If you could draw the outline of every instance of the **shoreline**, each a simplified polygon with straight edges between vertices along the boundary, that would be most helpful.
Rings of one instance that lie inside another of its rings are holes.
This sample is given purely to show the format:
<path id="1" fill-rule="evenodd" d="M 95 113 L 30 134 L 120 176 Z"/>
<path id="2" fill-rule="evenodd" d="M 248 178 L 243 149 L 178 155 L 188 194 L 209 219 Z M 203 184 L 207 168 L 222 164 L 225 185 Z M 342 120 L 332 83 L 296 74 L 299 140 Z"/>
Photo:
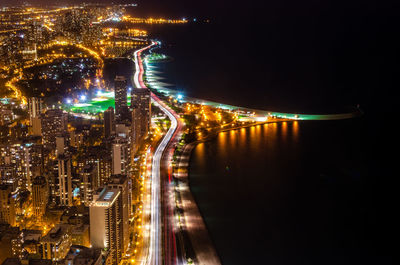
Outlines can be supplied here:
<path id="1" fill-rule="evenodd" d="M 194 263 L 203 265 L 222 264 L 215 245 L 204 220 L 204 217 L 191 190 L 189 171 L 190 161 L 193 149 L 199 144 L 212 140 L 218 133 L 270 123 L 297 122 L 296 120 L 288 120 L 269 121 L 265 122 L 259 122 L 237 126 L 230 128 L 222 128 L 216 132 L 209 135 L 203 139 L 192 142 L 184 145 L 181 153 L 177 162 L 176 171 L 178 171 L 173 173 L 177 183 L 175 191 L 179 193 L 179 204 L 178 209 L 181 210 L 184 222 L 179 221 L 182 233 L 186 233 L 186 235 L 190 241 L 190 247 L 189 251 L 193 255 Z"/>
<path id="2" fill-rule="evenodd" d="M 201 141 L 197 141 L 185 145 L 179 159 L 177 168 L 178 172 L 174 173 L 174 177 L 177 181 L 177 185 L 180 201 L 179 209 L 181 210 L 184 221 L 182 225 L 181 219 L 179 220 L 182 236 L 190 241 L 190 250 L 188 250 L 187 244 L 185 244 L 186 252 L 194 252 L 189 254 L 193 255 L 193 257 L 185 257 L 190 258 L 194 261 L 194 264 L 209 265 L 214 265 L 222 264 L 205 222 L 203 216 L 191 191 L 188 168 L 192 152 L 192 151 Z"/>

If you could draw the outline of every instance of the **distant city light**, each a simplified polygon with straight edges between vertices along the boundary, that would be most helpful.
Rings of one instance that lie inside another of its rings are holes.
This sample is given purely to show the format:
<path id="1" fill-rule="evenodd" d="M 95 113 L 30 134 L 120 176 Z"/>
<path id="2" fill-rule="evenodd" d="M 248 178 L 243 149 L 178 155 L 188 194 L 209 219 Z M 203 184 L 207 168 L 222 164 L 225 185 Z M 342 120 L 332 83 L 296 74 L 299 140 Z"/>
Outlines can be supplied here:
<path id="1" fill-rule="evenodd" d="M 178 101 L 179 100 L 183 99 L 183 95 L 182 94 L 178 94 L 177 97 Z"/>
<path id="2" fill-rule="evenodd" d="M 85 96 L 87 95 L 81 95 L 80 98 L 81 101 L 85 101 L 87 97 Z"/>
<path id="3" fill-rule="evenodd" d="M 73 101 L 69 98 L 67 99 L 66 100 L 67 104 L 71 104 L 72 102 Z"/>

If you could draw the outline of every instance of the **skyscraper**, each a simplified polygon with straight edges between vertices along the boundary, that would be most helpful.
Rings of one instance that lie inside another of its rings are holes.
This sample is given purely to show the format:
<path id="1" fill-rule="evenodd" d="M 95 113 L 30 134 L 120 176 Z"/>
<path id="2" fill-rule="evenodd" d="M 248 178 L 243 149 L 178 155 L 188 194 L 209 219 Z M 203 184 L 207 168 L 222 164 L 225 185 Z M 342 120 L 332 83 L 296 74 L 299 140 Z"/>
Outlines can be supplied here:
<path id="1" fill-rule="evenodd" d="M 110 252 L 112 264 L 119 264 L 122 256 L 123 249 L 123 229 L 122 222 L 123 214 L 122 197 L 119 189 L 104 188 L 99 194 L 94 195 L 94 199 L 89 207 L 90 223 L 90 239 L 92 247 L 102 249 L 107 248 Z"/>
<path id="2" fill-rule="evenodd" d="M 105 138 L 109 138 L 115 131 L 115 121 L 114 108 L 110 107 L 105 111 L 104 112 L 104 132 Z"/>
<path id="3" fill-rule="evenodd" d="M 112 166 L 113 174 L 127 174 L 129 169 L 130 157 L 130 146 L 127 138 L 119 137 L 118 137 L 113 140 L 112 147 L 112 162 L 113 162 Z"/>
<path id="4" fill-rule="evenodd" d="M 149 130 L 151 121 L 151 102 L 150 89 L 136 88 L 132 91 L 131 104 L 133 110 L 132 113 L 132 131 L 131 135 L 132 143 L 132 153 L 135 153 L 140 142 L 147 134 Z"/>
<path id="5" fill-rule="evenodd" d="M 72 206 L 72 186 L 71 165 L 71 161 L 69 157 L 64 155 L 60 155 L 58 158 L 58 192 L 60 200 L 60 204 L 66 206 Z"/>
<path id="6" fill-rule="evenodd" d="M 97 189 L 98 188 L 97 171 L 97 167 L 96 167 L 92 164 L 87 164 L 79 174 L 81 183 L 80 189 L 81 197 L 81 201 L 84 205 L 89 206 L 93 198 L 93 191 Z"/>
<path id="7" fill-rule="evenodd" d="M 44 177 L 42 176 L 38 176 L 33 180 L 32 191 L 32 192 L 33 213 L 35 217 L 40 218 L 45 214 L 47 202 L 48 202 L 48 190 L 46 181 Z"/>
<path id="8" fill-rule="evenodd" d="M 117 120 L 120 120 L 124 118 L 128 111 L 127 102 L 127 79 L 123 76 L 116 76 L 115 80 L 115 115 Z"/>
<path id="9" fill-rule="evenodd" d="M 34 97 L 32 97 L 28 99 L 28 103 L 30 122 L 31 127 L 33 124 L 33 119 L 40 116 L 41 113 L 43 109 L 43 100 L 40 98 Z"/>
<path id="10" fill-rule="evenodd" d="M 41 116 L 40 116 L 43 110 L 43 100 L 40 98 L 34 97 L 32 97 L 28 99 L 28 105 L 30 122 L 31 130 L 31 134 L 37 136 L 41 135 Z"/>
<path id="11" fill-rule="evenodd" d="M 122 202 L 122 225 L 123 249 L 123 253 L 127 249 L 129 242 L 129 218 L 132 211 L 131 200 L 131 188 L 129 184 L 129 178 L 125 175 L 112 175 L 109 183 L 108 184 L 108 188 L 113 189 L 117 189 L 121 192 Z"/>
<path id="12" fill-rule="evenodd" d="M 62 111 L 63 110 L 57 109 L 51 109 L 46 111 L 47 112 L 43 114 L 42 113 L 41 118 L 42 140 L 45 147 L 54 147 L 56 142 L 56 135 L 65 131 L 67 127 L 67 114 Z"/>

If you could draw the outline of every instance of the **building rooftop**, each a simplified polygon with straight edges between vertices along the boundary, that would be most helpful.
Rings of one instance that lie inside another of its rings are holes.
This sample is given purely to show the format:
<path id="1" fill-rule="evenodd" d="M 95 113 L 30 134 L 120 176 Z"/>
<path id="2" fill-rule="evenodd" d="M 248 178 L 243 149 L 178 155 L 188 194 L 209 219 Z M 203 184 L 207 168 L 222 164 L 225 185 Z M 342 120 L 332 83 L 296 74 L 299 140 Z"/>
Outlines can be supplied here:
<path id="1" fill-rule="evenodd" d="M 108 183 L 109 185 L 116 184 L 123 184 L 125 183 L 127 179 L 127 175 L 121 174 L 112 174 L 110 178 L 110 182 Z"/>
<path id="2" fill-rule="evenodd" d="M 58 225 L 53 228 L 52 228 L 48 234 L 41 239 L 41 242 L 53 242 L 55 243 L 60 241 L 61 239 L 62 241 L 63 236 L 67 234 L 69 229 L 69 225 Z"/>
<path id="3" fill-rule="evenodd" d="M 105 206 L 107 207 L 113 203 L 118 196 L 120 192 L 119 189 L 116 189 L 107 187 L 102 190 L 97 199 L 93 202 L 95 206 Z"/>

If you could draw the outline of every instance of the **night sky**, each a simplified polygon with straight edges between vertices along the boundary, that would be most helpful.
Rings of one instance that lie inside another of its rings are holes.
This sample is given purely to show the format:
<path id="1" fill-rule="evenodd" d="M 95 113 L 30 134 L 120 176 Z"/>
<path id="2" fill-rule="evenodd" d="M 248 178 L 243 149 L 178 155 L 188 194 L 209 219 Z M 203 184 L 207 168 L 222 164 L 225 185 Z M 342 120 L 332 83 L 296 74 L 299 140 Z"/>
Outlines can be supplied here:
<path id="1" fill-rule="evenodd" d="M 220 36 L 213 36 L 210 40 L 222 53 L 233 54 L 240 49 L 246 65 L 250 65 L 244 75 L 251 76 L 248 85 L 256 90 L 267 86 L 272 89 L 271 94 L 285 93 L 294 97 L 286 104 L 295 104 L 296 98 L 302 95 L 310 96 L 310 101 L 328 102 L 330 97 L 334 101 L 343 100 L 343 104 L 360 104 L 365 108 L 372 108 L 384 113 L 394 104 L 393 97 L 389 96 L 398 85 L 399 68 L 398 63 L 400 43 L 398 39 L 398 1 L 358 0 L 354 1 L 336 0 L 319 1 L 313 0 L 223 1 L 204 0 L 200 1 L 174 0 L 143 0 L 133 1 L 117 0 L 113 3 L 138 3 L 137 16 L 165 17 L 210 19 L 220 31 Z M 224 72 L 233 79 L 220 85 L 231 86 L 239 82 L 236 69 L 243 68 L 239 60 L 232 60 Z M 49 2 L 44 0 L 26 1 L 33 4 Z M 57 3 L 80 3 L 84 1 L 57 1 Z M 2 3 L 15 3 L 24 1 L 2 0 Z M 231 42 L 230 47 L 223 47 L 223 41 Z M 110 1 L 98 0 L 96 2 L 110 3 Z M 245 40 L 238 44 L 238 39 Z M 277 96 L 277 101 L 284 96 Z M 259 76 L 264 77 L 260 81 Z M 242 89 L 239 84 L 238 89 Z"/>

